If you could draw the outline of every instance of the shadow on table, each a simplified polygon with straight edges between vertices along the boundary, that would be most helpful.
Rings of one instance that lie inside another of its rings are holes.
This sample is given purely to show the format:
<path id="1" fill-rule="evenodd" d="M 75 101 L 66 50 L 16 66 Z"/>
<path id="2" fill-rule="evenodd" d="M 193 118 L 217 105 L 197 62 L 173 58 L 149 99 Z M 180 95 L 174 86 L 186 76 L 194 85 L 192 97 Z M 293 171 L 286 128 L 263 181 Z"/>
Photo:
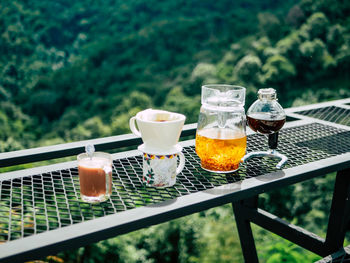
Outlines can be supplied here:
<path id="1" fill-rule="evenodd" d="M 277 179 L 282 178 L 285 176 L 285 172 L 281 170 L 279 170 L 268 174 L 266 174 L 259 176 L 258 176 L 254 178 L 260 181 L 266 182 L 273 181 Z"/>
<path id="2" fill-rule="evenodd" d="M 205 190 L 204 192 L 207 193 L 214 195 L 220 195 L 229 193 L 237 191 L 241 189 L 241 185 L 242 181 L 237 181 L 238 176 L 239 178 L 239 173 L 237 172 L 233 172 L 235 173 L 230 173 L 222 175 L 226 178 L 227 184 L 224 184 L 220 186 L 217 186 L 213 188 Z"/>
<path id="3" fill-rule="evenodd" d="M 152 208 L 159 207 L 164 207 L 172 204 L 176 202 L 177 200 L 177 198 L 172 199 L 168 200 L 153 204 L 145 206 L 148 207 Z"/>
<path id="4" fill-rule="evenodd" d="M 320 138 L 309 140 L 304 141 L 296 143 L 295 145 L 301 147 L 306 147 L 313 151 L 318 151 L 333 155 L 343 154 L 348 152 L 350 148 L 350 131 L 346 131 L 348 132 L 343 132 L 332 135 L 326 136 Z"/>

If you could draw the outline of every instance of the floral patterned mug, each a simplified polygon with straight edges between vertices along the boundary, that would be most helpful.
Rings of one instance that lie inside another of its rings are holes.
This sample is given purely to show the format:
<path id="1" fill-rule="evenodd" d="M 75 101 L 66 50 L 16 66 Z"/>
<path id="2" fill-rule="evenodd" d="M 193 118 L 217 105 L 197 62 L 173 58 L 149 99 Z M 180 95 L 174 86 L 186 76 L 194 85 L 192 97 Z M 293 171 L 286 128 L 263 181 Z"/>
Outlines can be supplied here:
<path id="1" fill-rule="evenodd" d="M 176 175 L 180 173 L 184 169 L 185 159 L 183 153 L 181 152 L 165 155 L 159 155 L 143 152 L 143 175 L 142 179 L 144 183 L 148 186 L 159 187 L 169 187 L 174 185 L 176 181 Z M 179 159 L 179 165 L 177 163 Z"/>

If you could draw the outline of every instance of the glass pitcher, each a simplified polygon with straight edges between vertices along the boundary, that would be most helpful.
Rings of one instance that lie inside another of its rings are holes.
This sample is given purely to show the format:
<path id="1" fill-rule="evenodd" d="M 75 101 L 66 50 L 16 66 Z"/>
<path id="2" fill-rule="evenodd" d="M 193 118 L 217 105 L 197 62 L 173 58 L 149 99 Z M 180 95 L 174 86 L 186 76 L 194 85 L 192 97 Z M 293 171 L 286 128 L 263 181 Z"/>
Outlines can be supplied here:
<path id="1" fill-rule="evenodd" d="M 238 169 L 241 158 L 245 155 L 247 138 L 246 137 L 246 120 L 244 107 L 245 99 L 245 87 L 226 85 L 214 85 L 206 85 L 202 86 L 201 100 L 202 104 L 199 115 L 195 144 L 196 152 L 200 159 L 202 168 L 209 171 L 221 173 L 233 172 Z"/>

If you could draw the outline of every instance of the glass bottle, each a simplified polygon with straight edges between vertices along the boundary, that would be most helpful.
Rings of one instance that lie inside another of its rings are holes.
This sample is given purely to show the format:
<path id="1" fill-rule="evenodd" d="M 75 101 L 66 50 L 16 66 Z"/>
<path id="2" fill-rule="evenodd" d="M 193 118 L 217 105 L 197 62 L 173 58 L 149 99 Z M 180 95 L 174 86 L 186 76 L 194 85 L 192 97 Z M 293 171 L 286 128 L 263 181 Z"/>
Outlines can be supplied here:
<path id="1" fill-rule="evenodd" d="M 269 148 L 268 151 L 257 152 L 253 152 L 246 155 L 243 159 L 244 162 L 253 157 L 266 156 L 280 158 L 281 160 L 276 167 L 280 168 L 284 165 L 288 158 L 276 151 L 278 142 L 278 131 L 282 128 L 285 123 L 286 119 L 286 115 L 281 105 L 277 101 L 276 89 L 268 88 L 265 89 L 260 89 L 258 92 L 258 98 L 249 108 L 247 112 L 247 122 L 250 128 L 254 131 L 258 133 L 263 134 L 268 136 L 268 144 Z"/>

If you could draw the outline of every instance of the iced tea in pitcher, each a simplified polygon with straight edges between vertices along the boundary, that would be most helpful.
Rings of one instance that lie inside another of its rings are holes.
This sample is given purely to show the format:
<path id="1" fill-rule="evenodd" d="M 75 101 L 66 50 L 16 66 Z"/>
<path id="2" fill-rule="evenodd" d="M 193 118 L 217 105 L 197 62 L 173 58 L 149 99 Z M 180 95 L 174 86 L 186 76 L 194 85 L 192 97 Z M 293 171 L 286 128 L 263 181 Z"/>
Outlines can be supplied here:
<path id="1" fill-rule="evenodd" d="M 200 110 L 195 142 L 196 152 L 200 159 L 202 168 L 211 171 L 221 173 L 233 172 L 239 168 L 241 158 L 245 155 L 247 139 L 245 131 L 246 123 L 244 108 L 245 94 L 245 88 L 237 86 L 225 85 L 206 85 L 202 87 L 202 105 Z"/>
<path id="2" fill-rule="evenodd" d="M 213 128 L 214 129 L 206 129 L 201 131 L 197 133 L 196 138 L 196 151 L 201 160 L 201 164 L 202 168 L 211 171 L 226 172 L 233 171 L 238 169 L 241 158 L 245 155 L 246 149 L 246 145 L 247 139 L 244 133 L 239 134 L 234 134 L 231 130 L 225 129 L 222 130 Z"/>

